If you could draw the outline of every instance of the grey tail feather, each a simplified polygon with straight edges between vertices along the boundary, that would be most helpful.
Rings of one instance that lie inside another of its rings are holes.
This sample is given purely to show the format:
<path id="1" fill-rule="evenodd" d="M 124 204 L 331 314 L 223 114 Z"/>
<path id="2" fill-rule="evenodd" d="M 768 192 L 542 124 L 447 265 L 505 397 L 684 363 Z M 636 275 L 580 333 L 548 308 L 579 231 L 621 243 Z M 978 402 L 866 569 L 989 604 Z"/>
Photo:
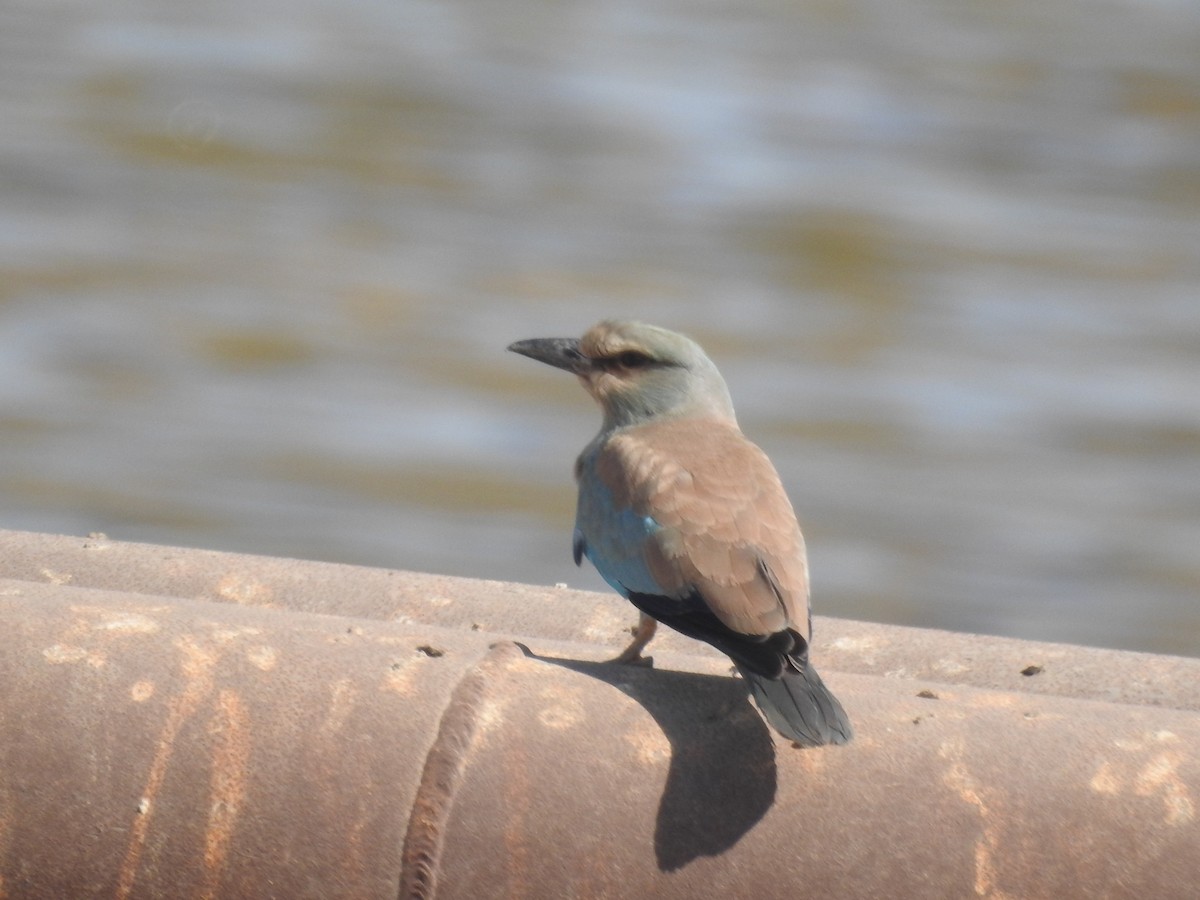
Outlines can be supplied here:
<path id="1" fill-rule="evenodd" d="M 750 671 L 735 662 L 740 673 L 750 686 L 754 699 L 769 724 L 785 737 L 803 746 L 816 746 L 828 744 L 845 744 L 851 740 L 853 733 L 848 717 L 840 703 L 827 688 L 813 667 L 806 662 L 798 671 L 787 667 L 779 679 L 768 678 Z"/>

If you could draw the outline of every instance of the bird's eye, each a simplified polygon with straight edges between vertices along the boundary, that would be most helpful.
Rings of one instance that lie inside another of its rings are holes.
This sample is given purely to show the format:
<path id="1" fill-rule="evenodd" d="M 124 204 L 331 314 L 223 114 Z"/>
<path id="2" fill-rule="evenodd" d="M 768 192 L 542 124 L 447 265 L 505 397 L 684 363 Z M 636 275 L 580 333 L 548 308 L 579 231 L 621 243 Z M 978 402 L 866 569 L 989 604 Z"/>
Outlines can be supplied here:
<path id="1" fill-rule="evenodd" d="M 615 362 L 621 367 L 631 369 L 645 367 L 652 364 L 653 360 L 648 356 L 642 353 L 635 351 L 626 351 L 615 357 Z"/>

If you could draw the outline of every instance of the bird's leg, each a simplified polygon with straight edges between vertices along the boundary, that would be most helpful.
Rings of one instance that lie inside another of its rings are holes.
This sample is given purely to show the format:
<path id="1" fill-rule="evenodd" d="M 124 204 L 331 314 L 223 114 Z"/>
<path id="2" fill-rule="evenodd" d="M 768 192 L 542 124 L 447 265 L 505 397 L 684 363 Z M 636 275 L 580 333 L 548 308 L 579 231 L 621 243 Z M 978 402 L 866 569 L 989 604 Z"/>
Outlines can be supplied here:
<path id="1" fill-rule="evenodd" d="M 657 623 L 655 619 L 641 611 L 638 623 L 630 629 L 634 639 L 612 662 L 621 664 L 644 665 L 652 665 L 653 659 L 646 657 L 642 657 L 641 652 L 652 639 L 656 631 Z"/>

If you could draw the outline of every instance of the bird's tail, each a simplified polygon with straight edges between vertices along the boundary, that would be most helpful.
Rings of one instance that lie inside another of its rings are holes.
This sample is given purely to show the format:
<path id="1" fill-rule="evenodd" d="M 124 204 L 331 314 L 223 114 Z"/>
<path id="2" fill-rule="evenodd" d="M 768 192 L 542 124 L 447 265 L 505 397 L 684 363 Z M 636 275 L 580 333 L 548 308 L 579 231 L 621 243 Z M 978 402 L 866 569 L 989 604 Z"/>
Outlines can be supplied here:
<path id="1" fill-rule="evenodd" d="M 803 746 L 817 746 L 827 744 L 844 744 L 850 741 L 853 733 L 848 717 L 841 705 L 825 685 L 812 665 L 806 662 L 798 669 L 786 668 L 780 678 L 772 679 L 755 673 L 735 662 L 740 673 L 749 684 L 756 703 L 771 726 L 784 736 Z"/>

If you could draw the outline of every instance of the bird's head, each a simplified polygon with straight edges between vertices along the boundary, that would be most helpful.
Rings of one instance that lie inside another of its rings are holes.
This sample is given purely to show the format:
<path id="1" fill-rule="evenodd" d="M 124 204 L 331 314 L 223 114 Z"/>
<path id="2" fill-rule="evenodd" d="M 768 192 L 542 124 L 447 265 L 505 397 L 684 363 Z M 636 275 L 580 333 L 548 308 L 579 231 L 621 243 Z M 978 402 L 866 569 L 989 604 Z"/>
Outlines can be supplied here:
<path id="1" fill-rule="evenodd" d="M 605 320 L 591 327 L 581 338 L 546 338 L 517 341 L 509 346 L 509 350 L 574 373 L 603 410 L 606 429 L 636 424 L 663 417 L 712 416 L 734 421 L 734 413 L 728 390 L 720 373 L 698 344 L 682 334 L 636 321 Z"/>

